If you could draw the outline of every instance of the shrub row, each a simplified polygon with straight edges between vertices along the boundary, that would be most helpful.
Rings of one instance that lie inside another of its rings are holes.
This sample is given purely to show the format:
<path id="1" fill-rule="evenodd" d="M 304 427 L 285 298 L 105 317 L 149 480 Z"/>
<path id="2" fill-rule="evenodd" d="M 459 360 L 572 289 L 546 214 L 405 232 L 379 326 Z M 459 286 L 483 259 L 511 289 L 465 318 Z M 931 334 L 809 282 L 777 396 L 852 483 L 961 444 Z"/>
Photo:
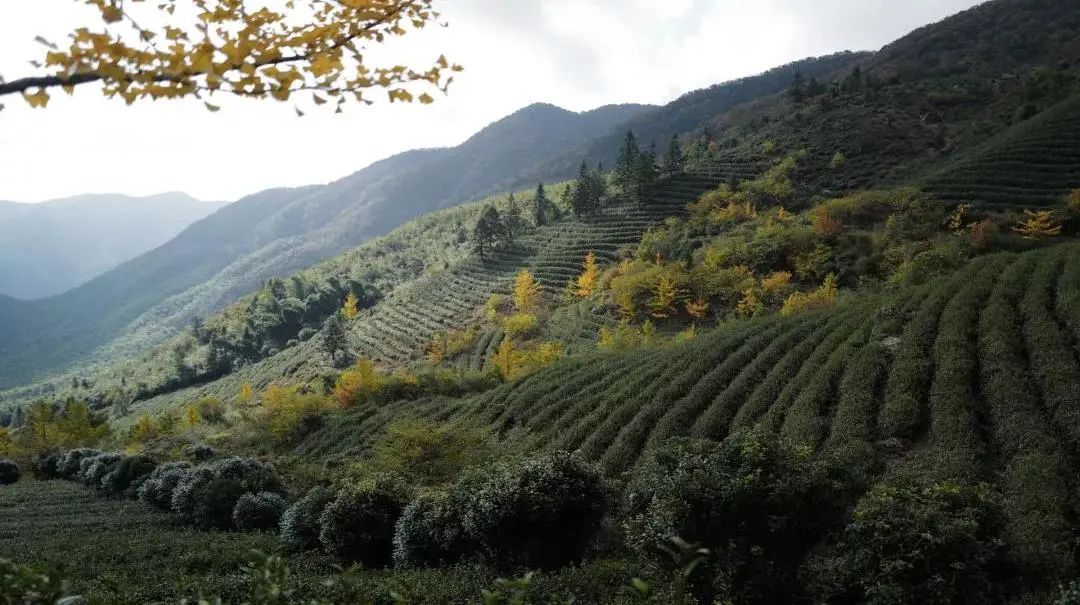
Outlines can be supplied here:
<path id="1" fill-rule="evenodd" d="M 277 528 L 282 513 L 286 506 L 284 485 L 271 465 L 253 459 L 234 457 L 204 462 L 196 466 L 186 462 L 168 462 L 160 464 L 146 455 L 128 455 L 85 448 L 49 454 L 37 460 L 36 471 L 40 477 L 48 479 L 56 478 L 77 481 L 96 489 L 105 495 L 138 499 L 157 508 L 174 512 L 191 525 L 204 529 L 272 530 Z"/>
<path id="2" fill-rule="evenodd" d="M 320 486 L 284 510 L 280 526 L 283 545 L 293 551 L 320 548 L 342 559 L 372 567 L 396 566 L 415 567 L 480 561 L 497 568 L 554 568 L 582 559 L 611 503 L 612 490 L 597 468 L 573 454 L 558 452 L 520 460 L 509 460 L 465 471 L 447 490 L 417 494 L 395 477 L 382 474 L 362 483 L 343 487 L 336 492 Z"/>

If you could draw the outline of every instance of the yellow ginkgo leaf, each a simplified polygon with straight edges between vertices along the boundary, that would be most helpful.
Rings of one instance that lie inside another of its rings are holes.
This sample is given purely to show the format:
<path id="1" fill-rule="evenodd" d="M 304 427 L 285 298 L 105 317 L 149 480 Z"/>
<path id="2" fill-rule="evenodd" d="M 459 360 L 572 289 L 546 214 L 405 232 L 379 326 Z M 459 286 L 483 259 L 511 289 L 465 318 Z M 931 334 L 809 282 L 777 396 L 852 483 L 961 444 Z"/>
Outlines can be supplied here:
<path id="1" fill-rule="evenodd" d="M 423 104 L 430 104 L 434 102 L 434 98 L 427 93 L 422 93 L 418 98 L 419 102 Z"/>
<path id="2" fill-rule="evenodd" d="M 23 93 L 23 97 L 32 108 L 45 108 L 49 102 L 50 98 L 48 94 L 44 89 L 40 89 L 37 93 L 29 94 L 31 93 Z"/>

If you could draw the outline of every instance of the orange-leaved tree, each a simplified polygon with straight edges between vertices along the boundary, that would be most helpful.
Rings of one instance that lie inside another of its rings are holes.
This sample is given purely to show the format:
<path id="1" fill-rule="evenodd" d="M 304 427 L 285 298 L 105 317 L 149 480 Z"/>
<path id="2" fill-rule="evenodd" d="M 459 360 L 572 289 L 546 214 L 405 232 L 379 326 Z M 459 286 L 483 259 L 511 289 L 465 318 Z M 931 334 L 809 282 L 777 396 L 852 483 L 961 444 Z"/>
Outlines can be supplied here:
<path id="1" fill-rule="evenodd" d="M 0 77 L 0 95 L 20 94 L 32 107 L 46 107 L 55 88 L 71 93 L 77 86 L 98 82 L 105 97 L 122 99 L 129 104 L 142 99 L 201 98 L 211 112 L 220 108 L 210 101 L 214 94 L 284 101 L 305 90 L 314 105 L 327 105 L 339 111 L 349 101 L 372 103 L 371 93 L 383 90 L 391 101 L 431 103 L 433 90 L 445 92 L 459 67 L 441 55 L 428 66 L 418 67 L 372 62 L 372 46 L 439 22 L 439 14 L 432 9 L 433 0 L 283 0 L 256 5 L 240 0 L 75 0 L 96 8 L 101 20 L 75 29 L 63 47 L 40 36 L 35 39 L 45 47 L 43 59 L 30 62 L 43 73 L 7 81 Z"/>

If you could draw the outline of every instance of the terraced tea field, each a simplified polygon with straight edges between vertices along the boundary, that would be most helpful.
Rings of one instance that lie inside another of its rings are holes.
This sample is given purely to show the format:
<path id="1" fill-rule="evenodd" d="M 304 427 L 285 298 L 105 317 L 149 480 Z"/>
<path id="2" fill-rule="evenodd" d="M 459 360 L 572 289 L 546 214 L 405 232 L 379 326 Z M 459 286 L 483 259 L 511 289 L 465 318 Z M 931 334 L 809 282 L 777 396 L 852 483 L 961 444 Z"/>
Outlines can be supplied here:
<path id="1" fill-rule="evenodd" d="M 687 205 L 719 182 L 719 173 L 712 175 L 684 176 L 654 192 L 641 204 L 623 202 L 606 207 L 598 215 L 579 220 L 570 220 L 539 228 L 519 239 L 513 249 L 502 251 L 485 260 L 473 259 L 396 292 L 367 315 L 355 322 L 351 332 L 351 345 L 359 354 L 380 362 L 401 362 L 417 358 L 435 334 L 462 327 L 492 293 L 509 294 L 514 275 L 524 267 L 532 271 L 547 293 L 556 294 L 571 280 L 580 275 L 582 261 L 588 252 L 593 252 L 601 263 L 615 262 L 622 248 L 636 246 L 647 229 L 667 217 L 685 215 Z"/>
<path id="2" fill-rule="evenodd" d="M 976 203 L 992 207 L 1030 207 L 1059 205 L 1071 190 L 1080 187 L 1080 97 L 1074 97 L 1026 121 L 1015 125 L 1002 136 L 952 164 L 928 180 L 926 190 L 947 201 Z"/>
<path id="3" fill-rule="evenodd" d="M 878 480 L 916 469 L 934 478 L 996 483 L 1003 491 L 1011 545 L 1031 565 L 1064 570 L 1072 557 L 1070 524 L 1080 493 L 1073 470 L 1080 458 L 1080 246 L 1068 244 L 1022 254 L 984 256 L 954 276 L 883 299 L 852 299 L 834 312 L 755 320 L 723 326 L 687 344 L 629 354 L 595 354 L 568 359 L 520 381 L 468 399 L 432 399 L 349 413 L 311 437 L 301 449 L 310 454 L 358 453 L 389 422 L 413 418 L 489 427 L 523 450 L 552 449 L 580 450 L 615 474 L 632 469 L 648 448 L 676 435 L 721 439 L 752 426 L 778 433 L 820 455 L 834 456 L 864 469 Z"/>

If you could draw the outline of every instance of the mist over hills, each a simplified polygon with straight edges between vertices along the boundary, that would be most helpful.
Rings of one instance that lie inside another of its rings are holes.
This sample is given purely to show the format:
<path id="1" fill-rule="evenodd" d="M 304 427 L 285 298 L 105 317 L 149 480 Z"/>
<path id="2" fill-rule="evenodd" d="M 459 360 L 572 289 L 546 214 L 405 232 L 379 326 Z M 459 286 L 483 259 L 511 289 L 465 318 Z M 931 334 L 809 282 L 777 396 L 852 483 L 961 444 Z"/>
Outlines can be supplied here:
<path id="1" fill-rule="evenodd" d="M 61 293 L 86 281 L 166 242 L 192 223 L 211 214 L 225 205 L 221 202 L 204 202 L 182 193 L 175 192 L 143 197 L 112 194 L 84 195 L 32 204 L 0 201 L 0 294 L 22 299 L 41 298 Z"/>

